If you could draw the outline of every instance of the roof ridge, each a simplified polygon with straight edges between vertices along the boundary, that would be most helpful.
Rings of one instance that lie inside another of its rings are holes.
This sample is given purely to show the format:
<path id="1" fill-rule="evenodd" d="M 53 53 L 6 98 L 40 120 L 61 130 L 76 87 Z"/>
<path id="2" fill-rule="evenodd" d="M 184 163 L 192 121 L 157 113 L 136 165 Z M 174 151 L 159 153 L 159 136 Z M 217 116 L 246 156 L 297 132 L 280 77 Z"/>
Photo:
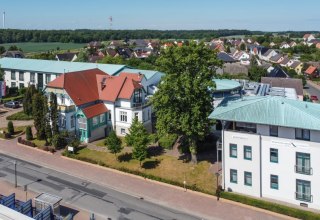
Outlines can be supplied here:
<path id="1" fill-rule="evenodd" d="M 128 78 L 127 77 L 126 75 L 121 86 L 117 94 L 116 99 L 118 99 L 118 97 L 121 92 L 124 85 Z M 116 100 L 115 99 L 115 101 L 116 101 Z"/>

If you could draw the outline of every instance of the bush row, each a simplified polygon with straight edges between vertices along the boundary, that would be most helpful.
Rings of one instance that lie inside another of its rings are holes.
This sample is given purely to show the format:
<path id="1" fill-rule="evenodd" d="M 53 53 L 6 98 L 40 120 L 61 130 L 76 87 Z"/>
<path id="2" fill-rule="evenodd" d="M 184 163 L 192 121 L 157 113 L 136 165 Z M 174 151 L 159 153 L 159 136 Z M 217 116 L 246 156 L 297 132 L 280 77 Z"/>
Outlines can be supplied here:
<path id="1" fill-rule="evenodd" d="M 242 195 L 237 194 L 228 192 L 222 192 L 220 197 L 230 200 L 238 202 L 252 206 L 267 210 L 285 215 L 300 219 L 309 220 L 315 220 L 319 219 L 320 220 L 320 214 L 315 213 L 308 211 L 290 207 L 284 205 L 273 203 L 266 201 L 249 197 Z"/>
<path id="2" fill-rule="evenodd" d="M 56 150 L 52 147 L 48 146 L 41 146 L 41 147 L 36 145 L 36 144 L 31 141 L 26 140 L 21 137 L 18 138 L 18 143 L 31 147 L 35 148 L 37 147 L 39 149 L 46 151 L 51 151 L 49 152 L 54 153 L 55 151 Z"/>
<path id="3" fill-rule="evenodd" d="M 18 112 L 12 115 L 6 117 L 7 120 L 30 120 L 34 118 L 31 116 L 26 115 L 23 111 L 19 112 Z"/>
<path id="4" fill-rule="evenodd" d="M 3 103 L 5 103 L 11 101 L 21 101 L 22 100 L 24 96 L 22 95 L 20 95 L 18 96 L 6 98 L 4 98 L 0 101 Z"/>

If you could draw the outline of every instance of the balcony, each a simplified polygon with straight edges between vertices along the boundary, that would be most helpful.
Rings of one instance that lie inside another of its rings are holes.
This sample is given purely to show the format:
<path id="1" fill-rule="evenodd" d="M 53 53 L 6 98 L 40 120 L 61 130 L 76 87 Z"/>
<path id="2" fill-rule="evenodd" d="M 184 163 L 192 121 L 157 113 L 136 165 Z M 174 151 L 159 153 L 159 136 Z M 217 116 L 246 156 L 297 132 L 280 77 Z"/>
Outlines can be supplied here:
<path id="1" fill-rule="evenodd" d="M 312 195 L 299 192 L 295 192 L 295 196 L 296 200 L 304 201 L 305 202 L 311 202 L 313 201 L 313 197 Z"/>
<path id="2" fill-rule="evenodd" d="M 311 167 L 307 166 L 303 166 L 295 165 L 295 172 L 300 174 L 311 175 L 313 174 L 313 169 Z"/>
<path id="3" fill-rule="evenodd" d="M 62 112 L 67 113 L 75 111 L 75 105 L 70 106 L 60 105 L 58 106 L 58 110 Z"/>
<path id="4" fill-rule="evenodd" d="M 132 108 L 135 109 L 140 108 L 141 109 L 145 107 L 150 105 L 150 103 L 148 102 L 143 102 L 139 103 L 132 103 Z"/>

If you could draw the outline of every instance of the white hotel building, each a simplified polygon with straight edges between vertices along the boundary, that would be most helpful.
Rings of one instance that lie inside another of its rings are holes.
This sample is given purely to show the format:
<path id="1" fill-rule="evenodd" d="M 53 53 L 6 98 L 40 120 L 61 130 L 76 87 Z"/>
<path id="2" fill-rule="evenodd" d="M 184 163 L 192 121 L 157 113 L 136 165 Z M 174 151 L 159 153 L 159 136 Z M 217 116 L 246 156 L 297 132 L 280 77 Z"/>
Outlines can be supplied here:
<path id="1" fill-rule="evenodd" d="M 319 209 L 320 205 L 320 168 L 319 164 L 320 158 L 320 104 L 292 100 L 281 97 L 263 96 L 257 96 L 253 97 L 233 98 L 226 98 L 214 111 L 209 117 L 222 122 L 222 185 L 225 190 L 257 197 L 262 197 L 312 208 Z"/>

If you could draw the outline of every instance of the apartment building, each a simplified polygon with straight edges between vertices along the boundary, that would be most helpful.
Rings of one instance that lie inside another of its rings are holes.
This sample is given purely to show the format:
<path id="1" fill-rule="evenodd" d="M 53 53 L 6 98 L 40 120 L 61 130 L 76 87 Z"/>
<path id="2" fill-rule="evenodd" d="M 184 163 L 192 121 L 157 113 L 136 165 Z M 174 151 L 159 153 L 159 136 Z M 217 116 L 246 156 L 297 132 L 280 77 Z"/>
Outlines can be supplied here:
<path id="1" fill-rule="evenodd" d="M 222 125 L 222 185 L 225 190 L 231 191 L 257 197 L 261 197 L 273 199 L 292 204 L 318 209 L 320 204 L 320 195 L 318 191 L 318 187 L 320 183 L 320 169 L 318 165 L 320 158 L 320 105 L 318 104 L 300 101 L 277 96 L 253 96 L 249 97 L 232 97 L 224 99 L 221 103 L 212 113 L 209 117 L 218 120 Z"/>

